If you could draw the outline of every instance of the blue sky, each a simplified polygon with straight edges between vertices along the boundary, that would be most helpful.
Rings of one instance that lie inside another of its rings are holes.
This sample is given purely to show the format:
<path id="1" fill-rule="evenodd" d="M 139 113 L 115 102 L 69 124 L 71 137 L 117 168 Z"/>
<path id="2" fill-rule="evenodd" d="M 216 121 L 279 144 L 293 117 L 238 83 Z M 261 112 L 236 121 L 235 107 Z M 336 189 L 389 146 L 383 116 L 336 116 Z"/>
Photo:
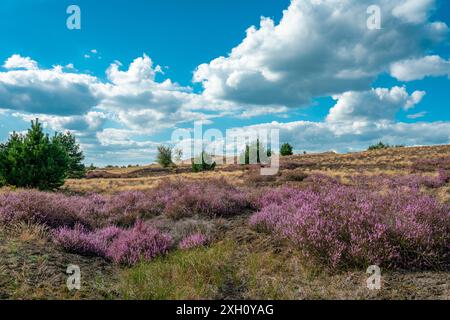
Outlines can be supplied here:
<path id="1" fill-rule="evenodd" d="M 340 152 L 360 150 L 379 140 L 400 144 L 415 145 L 450 143 L 450 110 L 449 105 L 450 79 L 450 47 L 448 27 L 450 23 L 450 2 L 435 0 L 324 1 L 300 0 L 193 1 L 131 0 L 90 1 L 86 0 L 2 0 L 0 4 L 0 140 L 6 140 L 10 132 L 26 130 L 32 118 L 40 117 L 49 132 L 71 130 L 77 135 L 87 156 L 86 162 L 102 165 L 111 164 L 148 163 L 153 161 L 157 144 L 168 143 L 174 128 L 193 128 L 193 120 L 202 120 L 206 127 L 224 131 L 229 128 L 272 128 L 280 130 L 281 139 L 292 143 L 297 151 L 319 151 L 334 150 Z M 66 8 L 73 3 L 81 8 L 81 30 L 68 30 Z M 366 25 L 367 6 L 378 4 L 381 11 L 381 29 L 369 30 Z"/>

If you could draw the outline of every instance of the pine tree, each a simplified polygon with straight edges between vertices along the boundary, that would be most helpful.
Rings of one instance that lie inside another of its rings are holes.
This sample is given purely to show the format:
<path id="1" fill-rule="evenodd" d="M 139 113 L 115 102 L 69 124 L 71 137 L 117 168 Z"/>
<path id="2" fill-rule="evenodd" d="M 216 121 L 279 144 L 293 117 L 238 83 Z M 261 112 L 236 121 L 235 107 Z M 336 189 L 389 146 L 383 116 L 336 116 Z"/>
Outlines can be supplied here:
<path id="1" fill-rule="evenodd" d="M 255 144 L 255 142 L 249 145 L 247 144 L 242 154 L 241 152 L 240 159 L 240 163 L 248 165 L 249 164 L 259 164 L 263 163 L 264 164 L 268 162 L 270 160 L 267 158 L 271 157 L 272 152 L 270 148 L 266 150 L 264 146 L 260 141 L 258 138 Z"/>
<path id="2" fill-rule="evenodd" d="M 6 184 L 19 187 L 32 188 L 37 188 L 43 190 L 52 190 L 57 188 L 64 184 L 69 161 L 67 153 L 60 145 L 49 138 L 48 135 L 44 134 L 42 126 L 37 119 L 31 122 L 31 127 L 25 135 L 14 133 L 11 135 L 7 143 L 0 148 L 0 181 Z"/>
<path id="3" fill-rule="evenodd" d="M 280 155 L 283 156 L 288 156 L 293 155 L 293 148 L 289 143 L 285 143 L 281 146 L 280 151 Z"/>
<path id="4" fill-rule="evenodd" d="M 57 133 L 53 138 L 53 142 L 58 143 L 66 152 L 69 158 L 67 177 L 73 179 L 79 179 L 84 177 L 86 173 L 86 168 L 83 162 L 85 158 L 79 144 L 77 144 L 75 136 L 69 132 L 63 133 Z"/>

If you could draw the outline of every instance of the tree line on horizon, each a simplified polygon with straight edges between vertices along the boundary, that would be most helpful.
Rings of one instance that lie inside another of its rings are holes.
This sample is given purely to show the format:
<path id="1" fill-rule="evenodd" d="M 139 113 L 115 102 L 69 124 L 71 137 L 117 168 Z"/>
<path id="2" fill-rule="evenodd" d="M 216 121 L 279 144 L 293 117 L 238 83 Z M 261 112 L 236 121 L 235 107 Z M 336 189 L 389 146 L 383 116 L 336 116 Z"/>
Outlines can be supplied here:
<path id="1" fill-rule="evenodd" d="M 31 122 L 31 126 L 25 134 L 13 132 L 6 143 L 0 143 L 0 187 L 7 185 L 22 188 L 35 188 L 43 190 L 53 190 L 62 186 L 67 178 L 76 179 L 85 177 L 86 171 L 96 169 L 93 165 L 87 168 L 83 163 L 85 158 L 83 152 L 74 135 L 69 132 L 62 133 L 57 132 L 52 136 L 45 134 L 41 123 L 37 119 Z M 253 163 L 262 164 L 267 163 L 272 154 L 271 147 L 266 149 L 259 140 L 246 145 L 240 156 L 240 163 L 248 165 Z M 174 165 L 173 157 L 181 161 L 182 155 L 181 150 L 174 150 L 169 146 L 158 146 L 157 163 L 166 168 Z M 217 163 L 213 161 L 213 156 L 204 151 L 192 160 L 192 172 L 211 171 L 215 169 Z M 293 146 L 288 143 L 282 143 L 279 152 L 280 156 L 288 156 L 293 155 Z M 369 147 L 369 151 L 402 147 L 402 145 L 391 145 L 380 142 Z"/>
<path id="2" fill-rule="evenodd" d="M 257 141 L 246 145 L 239 157 L 240 159 L 240 163 L 245 165 L 252 164 L 262 164 L 267 163 L 272 154 L 272 151 L 270 147 L 266 150 L 262 143 L 261 144 L 258 138 Z M 174 165 L 174 156 L 177 161 L 181 161 L 182 155 L 182 150 L 174 150 L 169 146 L 162 145 L 158 147 L 157 159 L 157 163 L 166 168 Z M 209 154 L 205 151 L 203 151 L 193 159 L 191 159 L 193 172 L 210 171 L 214 170 L 216 166 L 216 162 L 213 161 L 214 155 Z M 284 143 L 280 148 L 279 153 L 282 156 L 288 156 L 293 155 L 293 149 L 292 145 L 288 143 Z"/>

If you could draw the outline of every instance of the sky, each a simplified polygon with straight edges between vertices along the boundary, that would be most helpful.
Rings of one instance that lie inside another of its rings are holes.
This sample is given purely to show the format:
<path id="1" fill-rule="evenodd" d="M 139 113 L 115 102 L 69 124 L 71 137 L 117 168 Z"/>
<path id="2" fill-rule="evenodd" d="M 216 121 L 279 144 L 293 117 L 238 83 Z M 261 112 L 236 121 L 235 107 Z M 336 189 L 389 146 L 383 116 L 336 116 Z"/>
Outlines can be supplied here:
<path id="1" fill-rule="evenodd" d="M 92 1 L 88 0 L 1 0 L 0 8 L 0 141 L 6 141 L 12 131 L 24 132 L 32 119 L 39 118 L 48 133 L 69 130 L 75 134 L 85 153 L 87 164 L 106 165 L 146 164 L 154 161 L 158 144 L 170 144 L 173 131 L 183 128 L 191 132 L 195 122 L 202 122 L 204 129 L 217 129 L 225 135 L 227 129 L 239 129 L 245 132 L 254 129 L 279 129 L 281 142 L 291 142 L 296 152 L 349 152 L 361 150 L 378 141 L 411 146 L 450 143 L 450 32 L 450 1 L 440 0 L 248 0 L 243 1 L 207 0 L 127 0 Z M 80 29 L 69 29 L 66 21 L 73 14 L 66 11 L 71 4 L 80 8 Z M 368 9 L 372 5 L 379 7 L 379 17 Z M 190 145 L 194 137 L 183 142 Z"/>

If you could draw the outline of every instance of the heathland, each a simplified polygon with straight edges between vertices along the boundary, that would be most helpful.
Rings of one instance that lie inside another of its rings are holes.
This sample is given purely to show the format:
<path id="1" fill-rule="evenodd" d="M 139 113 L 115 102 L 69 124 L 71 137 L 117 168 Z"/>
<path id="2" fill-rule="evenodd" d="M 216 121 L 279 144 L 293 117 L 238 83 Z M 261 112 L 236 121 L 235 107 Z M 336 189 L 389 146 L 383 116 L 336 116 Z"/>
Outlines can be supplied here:
<path id="1" fill-rule="evenodd" d="M 0 190 L 0 298 L 79 299 L 450 299 L 450 146 L 392 148 L 345 154 L 325 153 L 282 157 L 279 175 L 262 177 L 259 165 L 219 165 L 212 171 L 193 173 L 190 165 L 166 168 L 155 165 L 141 167 L 96 169 L 89 172 L 85 179 L 69 179 L 59 190 L 52 192 L 7 188 Z M 66 284 L 68 265 L 78 265 L 81 271 L 81 290 L 68 291 Z M 367 289 L 367 267 L 377 264 L 381 269 L 381 290 Z"/>

